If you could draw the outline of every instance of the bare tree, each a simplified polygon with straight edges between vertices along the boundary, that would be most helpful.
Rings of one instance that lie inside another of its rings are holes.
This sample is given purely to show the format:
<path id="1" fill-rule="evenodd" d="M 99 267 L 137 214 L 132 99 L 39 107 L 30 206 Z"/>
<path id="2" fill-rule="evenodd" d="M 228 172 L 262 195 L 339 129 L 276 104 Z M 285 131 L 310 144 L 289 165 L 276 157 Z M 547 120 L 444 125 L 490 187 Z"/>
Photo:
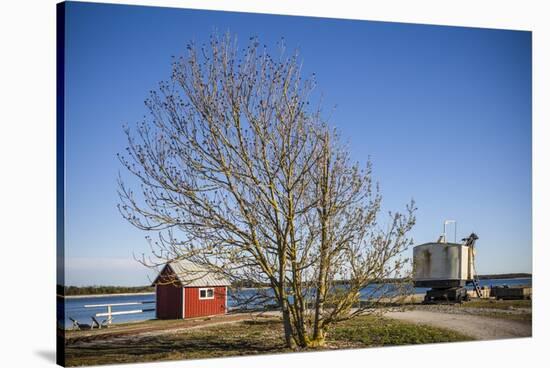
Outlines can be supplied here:
<path id="1" fill-rule="evenodd" d="M 246 49 L 238 49 L 236 40 L 227 35 L 223 37 L 212 36 L 209 45 L 188 44 L 186 56 L 173 59 L 171 78 L 150 95 L 145 103 L 151 114 L 133 129 L 125 128 L 128 140 L 127 153 L 118 157 L 125 167 L 139 183 L 139 191 L 135 193 L 132 185 L 119 178 L 120 213 L 138 229 L 156 232 L 156 240 L 149 238 L 153 255 L 142 260 L 145 265 L 156 266 L 174 259 L 187 259 L 224 274 L 236 284 L 268 285 L 270 289 L 256 292 L 251 299 L 273 299 L 282 311 L 285 342 L 289 347 L 323 345 L 326 332 L 333 324 L 366 312 L 369 305 L 358 303 L 367 293 L 371 302 L 395 297 L 398 293 L 380 282 L 389 278 L 399 279 L 407 261 L 402 252 L 411 244 L 407 234 L 414 224 L 414 202 L 409 205 L 405 214 L 390 214 L 388 226 L 378 225 L 381 199 L 377 186 L 373 184 L 370 162 L 364 170 L 351 163 L 347 151 L 338 141 L 338 137 L 322 120 L 320 111 L 309 107 L 310 96 L 315 84 L 313 78 L 302 79 L 297 53 L 287 56 L 282 45 L 276 59 L 252 37 Z"/>

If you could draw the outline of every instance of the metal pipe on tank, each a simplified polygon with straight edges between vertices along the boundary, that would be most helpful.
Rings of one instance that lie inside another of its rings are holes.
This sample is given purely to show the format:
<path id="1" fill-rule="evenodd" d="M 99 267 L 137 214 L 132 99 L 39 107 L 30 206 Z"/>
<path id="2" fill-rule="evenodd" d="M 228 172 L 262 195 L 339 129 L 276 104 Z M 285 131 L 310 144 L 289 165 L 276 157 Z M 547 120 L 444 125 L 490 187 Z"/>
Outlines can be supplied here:
<path id="1" fill-rule="evenodd" d="M 469 252 L 468 253 L 468 276 L 470 280 L 473 279 L 474 275 L 473 274 L 474 256 L 474 251 L 473 247 L 468 247 Z"/>
<path id="2" fill-rule="evenodd" d="M 463 268 L 465 261 L 467 265 L 467 259 L 464 259 L 465 254 L 464 253 L 464 249 L 463 244 L 458 244 L 457 246 L 459 258 L 459 266 L 458 277 L 459 279 L 463 279 L 468 276 L 463 273 Z"/>
<path id="3" fill-rule="evenodd" d="M 444 242 L 447 242 L 446 229 L 447 225 L 453 223 L 454 225 L 454 243 L 456 243 L 457 231 L 457 222 L 454 220 L 446 220 L 444 221 L 443 230 Z"/>

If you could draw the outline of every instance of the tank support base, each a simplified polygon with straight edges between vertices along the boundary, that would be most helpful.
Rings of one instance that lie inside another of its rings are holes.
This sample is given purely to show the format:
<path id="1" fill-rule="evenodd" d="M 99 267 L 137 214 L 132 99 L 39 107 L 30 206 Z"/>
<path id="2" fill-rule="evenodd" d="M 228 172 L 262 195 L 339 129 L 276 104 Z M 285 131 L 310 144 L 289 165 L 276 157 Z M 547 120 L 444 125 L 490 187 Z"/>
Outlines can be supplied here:
<path id="1" fill-rule="evenodd" d="M 424 299 L 424 303 L 450 302 L 460 303 L 469 299 L 466 288 L 462 287 L 455 287 L 451 288 L 433 288 L 427 291 Z"/>

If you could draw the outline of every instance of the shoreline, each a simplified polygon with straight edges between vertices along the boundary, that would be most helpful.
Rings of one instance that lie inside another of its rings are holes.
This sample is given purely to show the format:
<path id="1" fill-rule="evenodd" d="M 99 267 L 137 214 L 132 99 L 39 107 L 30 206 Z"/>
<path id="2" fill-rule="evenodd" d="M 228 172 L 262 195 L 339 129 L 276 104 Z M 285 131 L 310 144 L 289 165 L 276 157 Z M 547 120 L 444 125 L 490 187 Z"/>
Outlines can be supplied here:
<path id="1" fill-rule="evenodd" d="M 68 295 L 62 296 L 64 295 L 57 294 L 57 296 L 67 299 L 72 299 L 95 298 L 106 297 L 127 296 L 150 295 L 155 295 L 155 291 L 151 292 L 129 293 L 121 293 L 99 294 L 73 295 Z M 521 277 L 501 278 L 497 278 L 491 279 L 496 281 L 507 280 L 517 280 L 528 279 L 532 280 L 532 276 L 530 277 Z M 257 288 L 252 287 L 248 287 L 240 288 L 240 290 L 268 289 L 269 287 L 262 286 Z M 482 280 L 489 280 L 487 279 L 479 279 Z"/>
<path id="2" fill-rule="evenodd" d="M 103 294 L 99 294 L 77 295 L 65 295 L 65 296 L 57 294 L 58 297 L 61 297 L 67 299 L 75 299 L 92 298 L 109 297 L 124 296 L 128 296 L 149 295 L 155 295 L 155 292 L 142 292 L 140 293 L 119 293 Z"/>

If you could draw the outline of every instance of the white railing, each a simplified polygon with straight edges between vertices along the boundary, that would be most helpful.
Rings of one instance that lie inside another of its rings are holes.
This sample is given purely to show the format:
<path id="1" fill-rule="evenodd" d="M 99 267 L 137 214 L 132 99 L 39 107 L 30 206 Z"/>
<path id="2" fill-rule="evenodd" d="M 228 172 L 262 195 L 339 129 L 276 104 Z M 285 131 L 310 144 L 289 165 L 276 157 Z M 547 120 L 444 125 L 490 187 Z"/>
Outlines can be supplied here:
<path id="1" fill-rule="evenodd" d="M 138 305 L 155 303 L 155 301 L 143 301 L 139 302 L 114 303 L 104 304 L 100 304 L 84 305 L 85 308 L 94 308 L 107 307 L 107 312 L 100 313 L 96 313 L 94 317 L 107 317 L 106 321 L 109 326 L 112 322 L 112 317 L 117 315 L 121 315 L 134 314 L 153 311 L 155 310 L 154 308 L 142 309 L 131 310 L 125 311 L 117 311 L 113 312 L 111 307 L 118 306 L 123 306 Z"/>

